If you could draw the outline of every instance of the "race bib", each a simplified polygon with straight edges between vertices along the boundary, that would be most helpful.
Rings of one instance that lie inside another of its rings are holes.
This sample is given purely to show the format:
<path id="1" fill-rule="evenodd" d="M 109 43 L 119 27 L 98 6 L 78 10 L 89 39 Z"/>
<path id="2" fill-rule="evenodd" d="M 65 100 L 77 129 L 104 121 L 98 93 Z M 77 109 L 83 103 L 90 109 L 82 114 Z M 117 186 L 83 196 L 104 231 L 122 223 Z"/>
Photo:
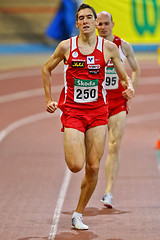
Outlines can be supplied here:
<path id="1" fill-rule="evenodd" d="M 80 103 L 86 103 L 96 101 L 98 98 L 98 79 L 93 80 L 89 80 L 75 79 L 74 88 L 74 101 Z"/>
<path id="2" fill-rule="evenodd" d="M 119 78 L 116 72 L 114 67 L 106 67 L 105 70 L 105 89 L 108 90 L 117 89 L 119 85 Z"/>

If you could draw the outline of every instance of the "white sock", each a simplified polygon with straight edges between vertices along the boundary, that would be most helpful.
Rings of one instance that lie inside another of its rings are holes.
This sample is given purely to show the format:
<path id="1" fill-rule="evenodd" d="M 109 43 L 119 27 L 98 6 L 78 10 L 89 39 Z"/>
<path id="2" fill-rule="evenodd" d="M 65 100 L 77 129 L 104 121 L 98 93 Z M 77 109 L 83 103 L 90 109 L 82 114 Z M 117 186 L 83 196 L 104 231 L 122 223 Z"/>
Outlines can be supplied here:
<path id="1" fill-rule="evenodd" d="M 82 214 L 74 211 L 72 217 L 72 218 L 75 217 L 82 217 Z"/>

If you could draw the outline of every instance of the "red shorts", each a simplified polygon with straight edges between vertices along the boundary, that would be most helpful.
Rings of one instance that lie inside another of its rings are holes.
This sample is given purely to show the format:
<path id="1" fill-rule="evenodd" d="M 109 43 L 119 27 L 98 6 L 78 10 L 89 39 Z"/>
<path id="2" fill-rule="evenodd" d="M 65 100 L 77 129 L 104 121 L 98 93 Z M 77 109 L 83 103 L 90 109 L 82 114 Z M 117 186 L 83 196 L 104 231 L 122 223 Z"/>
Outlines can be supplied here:
<path id="1" fill-rule="evenodd" d="M 110 117 L 119 113 L 123 111 L 127 111 L 125 112 L 128 113 L 127 106 L 127 100 L 125 98 L 121 97 L 122 98 L 108 99 L 108 117 Z"/>
<path id="2" fill-rule="evenodd" d="M 63 126 L 61 130 L 62 131 L 64 131 L 64 127 L 69 128 L 73 128 L 78 130 L 84 133 L 89 129 L 97 126 L 104 125 L 108 124 L 108 108 L 107 106 L 103 106 L 92 110 L 94 109 L 88 110 L 86 110 L 68 109 L 67 113 L 62 113 L 61 120 Z"/>

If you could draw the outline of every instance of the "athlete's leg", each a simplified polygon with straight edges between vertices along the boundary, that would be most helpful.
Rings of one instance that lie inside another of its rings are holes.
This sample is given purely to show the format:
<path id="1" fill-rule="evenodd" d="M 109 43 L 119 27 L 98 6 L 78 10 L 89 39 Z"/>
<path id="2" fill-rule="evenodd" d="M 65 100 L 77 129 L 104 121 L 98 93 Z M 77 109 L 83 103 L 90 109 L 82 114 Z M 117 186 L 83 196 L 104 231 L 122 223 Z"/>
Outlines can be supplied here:
<path id="1" fill-rule="evenodd" d="M 114 184 L 115 182 L 119 167 L 119 156 L 121 141 L 124 133 L 126 116 L 126 111 L 123 111 L 119 113 L 110 117 L 108 121 L 108 154 L 107 159 L 105 165 L 106 179 L 107 185 L 105 193 L 112 193 Z"/>
<path id="2" fill-rule="evenodd" d="M 69 169 L 73 172 L 77 172 L 81 170 L 83 167 L 85 160 L 85 146 L 84 137 L 84 133 L 75 129 L 71 128 L 64 128 L 64 147 L 65 159 Z"/>
<path id="3" fill-rule="evenodd" d="M 80 213 L 84 213 L 83 212 L 96 186 L 98 178 L 99 165 L 103 154 L 105 145 L 106 133 L 107 125 L 101 125 L 103 126 L 99 126 L 88 129 L 85 135 L 86 156 L 85 176 L 84 177 L 81 186 L 81 192 L 77 208 L 76 207 L 76 212 Z"/>

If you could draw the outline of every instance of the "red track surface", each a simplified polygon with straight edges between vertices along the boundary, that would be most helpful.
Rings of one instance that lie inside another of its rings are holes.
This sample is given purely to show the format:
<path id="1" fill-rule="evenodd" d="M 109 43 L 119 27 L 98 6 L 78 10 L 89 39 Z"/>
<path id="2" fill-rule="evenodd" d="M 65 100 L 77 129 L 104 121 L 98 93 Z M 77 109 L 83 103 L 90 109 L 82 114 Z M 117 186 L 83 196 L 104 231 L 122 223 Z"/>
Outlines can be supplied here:
<path id="1" fill-rule="evenodd" d="M 155 60 L 151 61 L 140 61 L 142 76 L 133 101 L 131 110 L 127 118 L 127 125 L 121 149 L 121 164 L 119 173 L 114 192 L 114 201 L 115 209 L 111 210 L 104 208 L 100 200 L 104 192 L 105 186 L 104 164 L 107 152 L 107 142 L 105 153 L 101 163 L 98 185 L 84 213 L 84 222 L 89 225 L 89 231 L 76 231 L 71 229 L 71 215 L 76 206 L 79 195 L 81 180 L 83 176 L 83 172 L 76 174 L 71 174 L 68 170 L 66 173 L 66 165 L 64 160 L 63 145 L 63 135 L 60 131 L 61 126 L 59 118 L 59 111 L 54 115 L 45 114 L 45 100 L 42 88 L 41 69 L 39 68 L 14 70 L 6 72 L 1 72 L 0 79 L 0 181 L 0 240 L 41 240 L 48 239 L 49 233 L 51 233 L 51 239 L 60 240 L 74 239 L 79 240 L 160 240 L 160 175 L 154 147 L 160 127 L 160 68 Z M 54 98 L 58 100 L 59 92 L 63 83 L 63 76 L 60 65 L 55 74 L 53 74 L 53 81 L 58 90 L 54 89 Z"/>

